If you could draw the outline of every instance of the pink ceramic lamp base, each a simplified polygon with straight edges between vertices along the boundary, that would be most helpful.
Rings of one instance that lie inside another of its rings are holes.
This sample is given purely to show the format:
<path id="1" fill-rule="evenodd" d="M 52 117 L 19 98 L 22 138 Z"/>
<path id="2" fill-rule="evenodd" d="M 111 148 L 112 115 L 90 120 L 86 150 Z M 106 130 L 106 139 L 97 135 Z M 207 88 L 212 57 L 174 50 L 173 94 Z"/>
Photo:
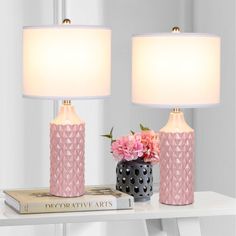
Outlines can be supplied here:
<path id="1" fill-rule="evenodd" d="M 85 123 L 79 119 L 74 110 L 73 106 L 67 103 L 64 105 L 62 105 L 58 115 L 55 119 L 50 125 L 50 192 L 52 195 L 64 197 L 74 197 L 83 195 L 85 190 L 84 183 L 84 157 L 85 135 Z"/>
<path id="2" fill-rule="evenodd" d="M 161 144 L 160 149 L 161 149 L 160 164 L 160 202 L 165 204 L 176 205 L 185 205 L 193 203 L 194 199 L 193 179 L 194 175 L 194 171 L 193 169 L 194 165 L 193 156 L 194 132 L 174 133 L 167 133 L 161 132 L 160 135 Z"/>
<path id="3" fill-rule="evenodd" d="M 57 196 L 70 197 L 84 195 L 84 129 L 84 124 L 76 125 L 59 125 L 51 124 L 50 128 L 51 132 L 51 160 L 50 183 L 50 193 Z"/>
<path id="4" fill-rule="evenodd" d="M 159 201 L 162 203 L 172 205 L 185 205 L 193 203 L 194 199 L 194 131 L 185 121 L 183 112 L 178 109 L 177 110 L 173 110 L 170 114 L 168 122 L 165 127 L 160 130 L 160 196 Z"/>

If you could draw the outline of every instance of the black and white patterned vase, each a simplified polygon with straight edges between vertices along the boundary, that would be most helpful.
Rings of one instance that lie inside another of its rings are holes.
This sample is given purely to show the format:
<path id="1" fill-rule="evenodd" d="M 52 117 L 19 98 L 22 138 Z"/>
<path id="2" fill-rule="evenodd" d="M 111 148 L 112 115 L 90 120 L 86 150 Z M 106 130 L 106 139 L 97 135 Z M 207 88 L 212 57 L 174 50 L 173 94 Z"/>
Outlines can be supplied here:
<path id="1" fill-rule="evenodd" d="M 136 159 L 138 160 L 128 161 L 121 161 L 117 164 L 116 171 L 117 178 L 116 187 L 117 190 L 121 191 L 133 196 L 135 201 L 138 202 L 148 201 L 152 195 L 153 193 L 153 183 L 152 164 L 150 163 L 145 162 L 141 159 Z"/>

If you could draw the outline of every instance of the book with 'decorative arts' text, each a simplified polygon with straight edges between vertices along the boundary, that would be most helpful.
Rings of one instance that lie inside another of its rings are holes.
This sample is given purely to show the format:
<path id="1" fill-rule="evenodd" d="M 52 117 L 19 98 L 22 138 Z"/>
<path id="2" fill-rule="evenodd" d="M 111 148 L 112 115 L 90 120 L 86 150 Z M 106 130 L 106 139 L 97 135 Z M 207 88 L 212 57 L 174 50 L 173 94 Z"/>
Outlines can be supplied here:
<path id="1" fill-rule="evenodd" d="M 134 204 L 133 197 L 127 194 L 121 192 L 110 187 L 102 186 L 87 186 L 86 190 L 84 195 L 79 197 L 73 197 L 67 198 L 54 196 L 49 193 L 49 189 L 33 189 L 11 190 L 5 190 L 5 203 L 19 213 L 23 214 L 38 213 L 49 213 L 62 212 L 85 211 L 115 210 L 122 209 L 132 209 Z"/>

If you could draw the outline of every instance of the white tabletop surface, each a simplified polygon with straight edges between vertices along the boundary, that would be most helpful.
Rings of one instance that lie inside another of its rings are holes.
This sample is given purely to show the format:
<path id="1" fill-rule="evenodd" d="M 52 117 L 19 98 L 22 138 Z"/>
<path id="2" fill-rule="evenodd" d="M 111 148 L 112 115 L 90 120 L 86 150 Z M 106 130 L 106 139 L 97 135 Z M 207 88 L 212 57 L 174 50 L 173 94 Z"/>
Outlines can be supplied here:
<path id="1" fill-rule="evenodd" d="M 4 204 L 4 199 L 0 197 L 0 226 L 23 225 L 48 224 L 90 222 L 113 221 L 154 219 L 176 218 L 191 217 L 216 216 L 223 215 L 236 215 L 236 199 L 213 192 L 195 192 L 195 200 L 194 204 L 185 206 L 171 206 L 160 204 L 158 200 L 159 196 L 156 192 L 148 203 L 135 203 L 134 209 L 130 210 L 97 211 L 89 212 L 58 213 L 36 214 L 20 215 Z"/>

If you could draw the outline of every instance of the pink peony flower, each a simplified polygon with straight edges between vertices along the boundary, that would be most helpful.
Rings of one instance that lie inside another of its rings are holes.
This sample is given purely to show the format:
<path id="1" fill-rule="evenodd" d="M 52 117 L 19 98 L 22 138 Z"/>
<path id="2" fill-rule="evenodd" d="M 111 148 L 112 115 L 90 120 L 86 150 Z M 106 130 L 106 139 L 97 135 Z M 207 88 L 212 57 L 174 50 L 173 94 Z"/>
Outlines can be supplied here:
<path id="1" fill-rule="evenodd" d="M 134 160 L 142 156 L 143 154 L 143 149 L 142 138 L 140 134 L 136 135 L 138 134 L 132 135 L 131 134 L 129 135 L 120 137 L 115 141 L 113 142 L 111 147 L 113 154 L 114 157 L 118 160 L 125 160 L 129 161 Z"/>
<path id="2" fill-rule="evenodd" d="M 145 162 L 150 162 L 154 164 L 159 162 L 160 147 L 159 144 L 159 135 L 153 131 L 151 130 L 146 130 L 148 131 L 143 131 L 140 133 L 143 146 L 143 150 L 144 152 L 143 157 Z"/>

